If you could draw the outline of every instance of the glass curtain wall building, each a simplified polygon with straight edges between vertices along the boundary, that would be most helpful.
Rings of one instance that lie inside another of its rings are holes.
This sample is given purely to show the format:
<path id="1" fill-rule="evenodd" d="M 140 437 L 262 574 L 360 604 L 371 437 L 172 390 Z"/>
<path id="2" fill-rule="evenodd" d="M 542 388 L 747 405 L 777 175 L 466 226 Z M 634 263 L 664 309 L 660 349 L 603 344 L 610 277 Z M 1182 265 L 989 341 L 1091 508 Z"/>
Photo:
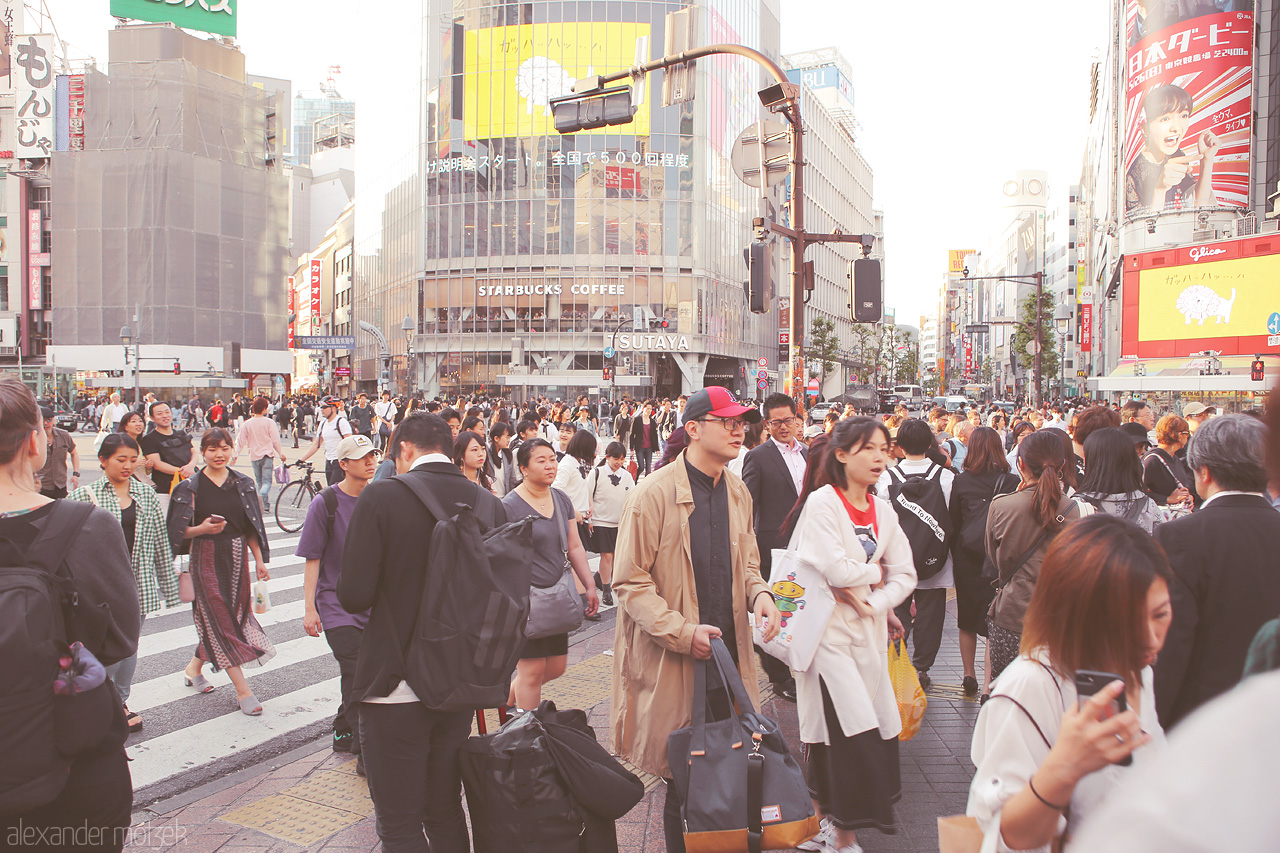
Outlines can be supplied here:
<path id="1" fill-rule="evenodd" d="M 693 102 L 660 107 L 661 74 L 635 84 L 636 117 L 632 124 L 563 136 L 555 132 L 548 103 L 582 77 L 619 70 L 662 55 L 665 18 L 679 3 L 620 0 L 489 3 L 472 0 L 423 0 L 416 147 L 379 163 L 380 175 L 357 193 L 357 316 L 382 329 L 392 349 L 392 385 L 431 396 L 475 393 L 523 398 L 539 394 L 566 398 L 593 388 L 610 393 L 602 377 L 605 346 L 617 346 L 616 395 L 675 395 L 716 383 L 749 394 L 745 368 L 764 356 L 777 367 L 777 305 L 766 316 L 749 314 L 743 287 L 751 221 L 761 210 L 760 192 L 738 181 L 728 161 L 735 137 L 763 114 L 757 92 L 772 80 L 746 58 L 721 57 L 698 61 Z M 731 42 L 752 46 L 779 59 L 777 0 L 714 0 L 696 8 L 696 43 Z M 381 350 L 372 336 L 361 336 L 357 353 L 361 383 L 372 389 Z M 775 251 L 778 289 L 784 292 L 782 251 Z M 417 331 L 410 339 L 400 331 L 407 315 Z"/>

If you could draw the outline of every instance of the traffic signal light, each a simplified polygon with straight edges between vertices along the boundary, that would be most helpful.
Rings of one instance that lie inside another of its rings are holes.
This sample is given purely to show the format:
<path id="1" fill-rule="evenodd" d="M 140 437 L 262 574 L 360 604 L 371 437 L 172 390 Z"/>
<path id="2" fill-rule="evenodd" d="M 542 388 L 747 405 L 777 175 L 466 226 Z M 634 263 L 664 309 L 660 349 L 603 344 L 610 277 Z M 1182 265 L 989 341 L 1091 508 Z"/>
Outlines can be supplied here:
<path id="1" fill-rule="evenodd" d="M 608 382 L 612 380 L 613 373 L 614 369 L 613 366 L 607 364 L 603 369 L 603 381 Z"/>
<path id="2" fill-rule="evenodd" d="M 876 323 L 882 320 L 882 284 L 880 263 L 878 259 L 861 258 L 850 263 L 849 278 L 851 283 L 852 311 L 852 320 L 857 323 Z"/>
<path id="3" fill-rule="evenodd" d="M 748 248 L 744 250 L 744 255 L 749 271 L 749 276 L 745 286 L 750 312 L 755 313 L 767 313 L 770 309 L 774 293 L 772 274 L 772 243 L 767 240 L 753 241 Z"/>
<path id="4" fill-rule="evenodd" d="M 638 110 L 632 103 L 632 93 L 629 85 L 551 99 L 550 104 L 556 131 L 565 134 L 613 125 L 630 124 Z"/>
<path id="5" fill-rule="evenodd" d="M 180 375 L 181 371 L 180 360 L 175 360 L 173 369 L 174 375 Z"/>
<path id="6" fill-rule="evenodd" d="M 1252 381 L 1263 381 L 1265 377 L 1265 364 L 1262 359 L 1257 358 L 1251 362 L 1250 376 Z"/>

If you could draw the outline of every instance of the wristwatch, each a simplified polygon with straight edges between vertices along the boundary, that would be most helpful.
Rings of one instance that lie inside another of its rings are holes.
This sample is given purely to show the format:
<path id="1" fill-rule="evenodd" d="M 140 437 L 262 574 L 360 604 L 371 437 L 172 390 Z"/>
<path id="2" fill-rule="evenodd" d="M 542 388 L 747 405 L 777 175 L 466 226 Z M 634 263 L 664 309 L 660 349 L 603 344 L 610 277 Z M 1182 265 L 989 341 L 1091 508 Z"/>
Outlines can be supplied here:
<path id="1" fill-rule="evenodd" d="M 78 471 L 72 471 L 72 475 L 76 477 L 80 477 L 82 472 Z"/>

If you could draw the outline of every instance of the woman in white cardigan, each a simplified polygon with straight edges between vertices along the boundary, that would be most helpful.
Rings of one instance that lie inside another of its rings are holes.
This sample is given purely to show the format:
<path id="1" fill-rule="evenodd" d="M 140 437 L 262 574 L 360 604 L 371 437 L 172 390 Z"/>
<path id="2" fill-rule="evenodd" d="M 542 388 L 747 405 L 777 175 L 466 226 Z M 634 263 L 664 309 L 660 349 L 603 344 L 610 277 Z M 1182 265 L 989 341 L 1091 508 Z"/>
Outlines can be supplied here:
<path id="1" fill-rule="evenodd" d="M 839 601 L 808 670 L 795 673 L 801 740 L 809 745 L 808 784 L 817 810 L 823 817 L 822 833 L 799 849 L 840 853 L 860 853 L 855 830 L 871 826 L 889 833 L 896 832 L 892 805 L 900 796 L 898 745 L 901 721 L 888 670 L 889 631 L 902 632 L 892 610 L 913 592 L 917 578 L 910 546 L 891 505 L 868 491 L 891 462 L 888 431 L 879 420 L 859 417 L 838 422 L 822 452 L 812 453 L 789 549 L 821 572 Z"/>

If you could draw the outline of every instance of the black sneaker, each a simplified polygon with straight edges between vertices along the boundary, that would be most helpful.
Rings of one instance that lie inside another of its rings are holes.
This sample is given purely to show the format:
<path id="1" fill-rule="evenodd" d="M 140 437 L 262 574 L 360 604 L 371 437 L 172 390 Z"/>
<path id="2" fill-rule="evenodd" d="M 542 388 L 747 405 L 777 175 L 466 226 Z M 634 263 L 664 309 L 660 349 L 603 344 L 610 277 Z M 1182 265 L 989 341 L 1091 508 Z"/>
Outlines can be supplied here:
<path id="1" fill-rule="evenodd" d="M 602 603 L 606 606 L 614 606 L 615 604 L 614 598 L 611 589 L 607 588 L 602 591 Z"/>
<path id="2" fill-rule="evenodd" d="M 931 686 L 932 682 L 926 671 L 919 671 L 918 674 L 919 681 L 922 689 L 927 692 Z"/>
<path id="3" fill-rule="evenodd" d="M 974 676 L 965 676 L 963 680 L 963 689 L 966 696 L 972 697 L 977 695 L 979 690 L 979 686 Z"/>
<path id="4" fill-rule="evenodd" d="M 333 742 L 332 749 L 336 752 L 350 753 L 353 742 L 353 735 L 349 732 L 344 733 L 335 733 L 333 737 Z"/>

